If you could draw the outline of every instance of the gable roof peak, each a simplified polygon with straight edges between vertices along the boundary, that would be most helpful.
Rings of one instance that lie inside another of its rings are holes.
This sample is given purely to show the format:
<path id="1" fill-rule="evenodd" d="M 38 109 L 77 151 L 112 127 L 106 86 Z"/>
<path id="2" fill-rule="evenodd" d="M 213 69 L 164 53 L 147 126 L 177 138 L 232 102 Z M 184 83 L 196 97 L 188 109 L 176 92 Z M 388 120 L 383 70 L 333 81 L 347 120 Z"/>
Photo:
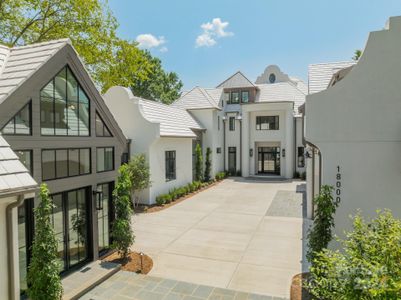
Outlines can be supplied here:
<path id="1" fill-rule="evenodd" d="M 255 87 L 255 86 L 241 71 L 237 71 L 232 75 L 217 86 L 216 88 L 237 88 L 246 87 Z"/>

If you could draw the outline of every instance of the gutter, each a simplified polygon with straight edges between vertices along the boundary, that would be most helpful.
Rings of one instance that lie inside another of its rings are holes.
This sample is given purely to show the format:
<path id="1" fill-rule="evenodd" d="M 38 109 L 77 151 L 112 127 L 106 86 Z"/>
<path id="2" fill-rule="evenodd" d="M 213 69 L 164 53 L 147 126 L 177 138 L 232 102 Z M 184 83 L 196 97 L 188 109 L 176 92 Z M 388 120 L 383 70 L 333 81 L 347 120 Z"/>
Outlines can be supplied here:
<path id="1" fill-rule="evenodd" d="M 16 282 L 15 281 L 15 262 L 13 258 L 14 253 L 18 249 L 14 249 L 13 236 L 13 226 L 12 222 L 13 218 L 12 213 L 13 213 L 13 209 L 18 207 L 23 204 L 24 200 L 24 194 L 19 194 L 17 202 L 10 203 L 6 208 L 6 220 L 7 242 L 7 246 L 8 268 L 9 288 L 8 292 L 10 300 L 16 300 L 20 298 L 15 293 Z"/>

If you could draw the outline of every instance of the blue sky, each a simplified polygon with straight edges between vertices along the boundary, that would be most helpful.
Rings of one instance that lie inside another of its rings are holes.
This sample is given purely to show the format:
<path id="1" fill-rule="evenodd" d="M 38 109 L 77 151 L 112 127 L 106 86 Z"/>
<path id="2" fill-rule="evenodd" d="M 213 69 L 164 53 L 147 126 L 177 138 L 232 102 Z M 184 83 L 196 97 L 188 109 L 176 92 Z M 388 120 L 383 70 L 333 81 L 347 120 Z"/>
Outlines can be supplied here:
<path id="1" fill-rule="evenodd" d="M 109 4 L 120 24 L 119 35 L 123 38 L 140 41 L 142 47 L 149 48 L 153 55 L 160 57 L 166 70 L 177 72 L 184 84 L 184 89 L 189 89 L 194 86 L 213 87 L 240 69 L 253 82 L 268 64 L 277 64 L 285 73 L 307 80 L 307 66 L 312 63 L 348 60 L 352 57 L 355 49 L 363 49 L 370 31 L 382 29 L 389 16 L 401 15 L 401 0 L 364 1 L 360 0 L 339 0 L 335 1 L 317 0 L 192 0 L 109 0 Z"/>

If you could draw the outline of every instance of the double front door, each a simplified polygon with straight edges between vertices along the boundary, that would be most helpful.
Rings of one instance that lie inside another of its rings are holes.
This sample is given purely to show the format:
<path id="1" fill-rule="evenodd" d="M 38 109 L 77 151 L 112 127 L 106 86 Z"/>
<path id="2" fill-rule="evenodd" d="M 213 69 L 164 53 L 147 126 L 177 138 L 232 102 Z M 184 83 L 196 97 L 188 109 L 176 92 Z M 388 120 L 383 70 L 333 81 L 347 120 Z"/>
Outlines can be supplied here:
<path id="1" fill-rule="evenodd" d="M 261 174 L 271 174 L 280 175 L 280 147 L 258 147 L 258 173 Z"/>
<path id="2" fill-rule="evenodd" d="M 90 227 L 89 216 L 89 210 L 90 188 L 82 188 L 79 189 L 52 195 L 54 206 L 52 216 L 52 221 L 58 244 L 57 250 L 61 265 L 61 272 L 66 271 L 88 260 L 89 256 Z"/>

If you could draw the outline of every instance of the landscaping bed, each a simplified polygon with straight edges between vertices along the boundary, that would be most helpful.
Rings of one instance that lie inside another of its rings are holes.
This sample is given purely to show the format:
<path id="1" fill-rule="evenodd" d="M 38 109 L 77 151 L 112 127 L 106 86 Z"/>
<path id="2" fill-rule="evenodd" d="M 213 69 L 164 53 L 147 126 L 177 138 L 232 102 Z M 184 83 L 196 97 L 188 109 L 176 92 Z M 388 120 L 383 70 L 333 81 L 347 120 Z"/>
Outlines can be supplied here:
<path id="1" fill-rule="evenodd" d="M 123 259 L 119 256 L 118 252 L 114 252 L 102 260 L 104 261 L 121 264 L 121 270 L 128 271 L 138 273 L 145 274 L 149 273 L 153 266 L 153 261 L 151 257 L 145 254 L 142 255 L 142 260 L 139 252 L 130 252 L 127 259 Z"/>

